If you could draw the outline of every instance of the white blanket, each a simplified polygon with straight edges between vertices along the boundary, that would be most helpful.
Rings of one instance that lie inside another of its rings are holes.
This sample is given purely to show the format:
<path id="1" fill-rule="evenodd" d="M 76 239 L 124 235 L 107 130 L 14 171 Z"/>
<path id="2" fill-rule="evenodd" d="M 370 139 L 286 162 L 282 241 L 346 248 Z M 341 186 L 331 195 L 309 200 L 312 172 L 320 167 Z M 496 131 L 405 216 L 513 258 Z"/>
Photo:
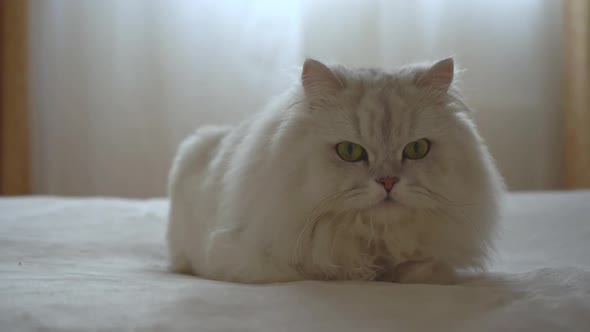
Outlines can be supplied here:
<path id="1" fill-rule="evenodd" d="M 0 331 L 30 331 L 34 330 L 85 331 L 107 330 L 126 331 L 473 331 L 590 331 L 590 191 L 513 194 L 508 199 L 497 261 L 489 273 L 453 286 L 403 285 L 389 283 L 303 282 L 258 286 L 214 282 L 167 272 L 164 238 L 167 203 L 162 200 L 141 201 L 114 199 L 12 198 L 0 199 Z"/>

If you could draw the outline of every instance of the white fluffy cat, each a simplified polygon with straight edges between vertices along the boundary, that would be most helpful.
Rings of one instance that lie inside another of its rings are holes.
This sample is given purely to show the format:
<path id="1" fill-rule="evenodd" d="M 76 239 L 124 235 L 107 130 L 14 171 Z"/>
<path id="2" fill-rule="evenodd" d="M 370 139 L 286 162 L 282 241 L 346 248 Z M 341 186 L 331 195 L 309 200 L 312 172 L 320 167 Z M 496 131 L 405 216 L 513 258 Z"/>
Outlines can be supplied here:
<path id="1" fill-rule="evenodd" d="M 249 283 L 265 283 L 308 279 L 331 280 L 381 280 L 412 283 L 451 283 L 458 269 L 482 268 L 491 251 L 500 199 L 504 189 L 503 181 L 474 125 L 468 108 L 459 98 L 453 85 L 454 59 L 448 58 L 431 65 L 414 65 L 388 71 L 327 66 L 315 60 L 305 61 L 300 79 L 292 90 L 278 98 L 259 114 L 235 127 L 206 127 L 198 130 L 181 144 L 170 175 L 169 191 L 171 198 L 168 243 L 173 269 L 211 279 Z"/>

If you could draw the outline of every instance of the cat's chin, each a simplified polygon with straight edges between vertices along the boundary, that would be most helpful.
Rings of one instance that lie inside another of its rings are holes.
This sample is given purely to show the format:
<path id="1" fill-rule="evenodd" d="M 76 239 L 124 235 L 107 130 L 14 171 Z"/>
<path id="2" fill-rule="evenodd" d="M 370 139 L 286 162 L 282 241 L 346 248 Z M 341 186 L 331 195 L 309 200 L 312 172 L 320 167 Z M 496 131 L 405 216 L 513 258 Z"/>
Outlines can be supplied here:
<path id="1" fill-rule="evenodd" d="M 384 216 L 384 217 L 388 216 L 401 214 L 405 207 L 398 201 L 389 196 L 376 202 L 367 208 L 366 210 L 369 214 L 377 216 Z"/>

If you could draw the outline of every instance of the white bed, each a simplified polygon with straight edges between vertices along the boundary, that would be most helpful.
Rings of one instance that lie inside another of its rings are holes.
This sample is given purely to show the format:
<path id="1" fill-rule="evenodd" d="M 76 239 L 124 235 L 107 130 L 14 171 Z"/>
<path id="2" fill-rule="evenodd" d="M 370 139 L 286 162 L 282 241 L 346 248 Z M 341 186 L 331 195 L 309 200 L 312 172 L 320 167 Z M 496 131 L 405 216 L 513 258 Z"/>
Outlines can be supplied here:
<path id="1" fill-rule="evenodd" d="M 164 200 L 76 199 L 42 197 L 34 198 L 0 198 L 0 331 L 88 331 L 92 330 L 143 331 L 485 331 L 590 331 L 590 191 L 511 194 L 507 202 L 497 262 L 492 266 L 490 273 L 453 286 L 409 285 L 378 283 L 301 282 L 260 286 L 254 286 L 214 282 L 167 272 L 164 239 L 167 204 Z"/>

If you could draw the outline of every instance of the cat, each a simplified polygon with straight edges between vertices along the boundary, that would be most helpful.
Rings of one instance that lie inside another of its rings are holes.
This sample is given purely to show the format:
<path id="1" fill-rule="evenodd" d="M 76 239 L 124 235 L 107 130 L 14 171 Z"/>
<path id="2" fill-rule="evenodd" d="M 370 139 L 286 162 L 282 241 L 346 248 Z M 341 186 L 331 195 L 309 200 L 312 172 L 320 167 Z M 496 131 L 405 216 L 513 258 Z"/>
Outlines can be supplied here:
<path id="1" fill-rule="evenodd" d="M 455 283 L 458 271 L 485 268 L 492 251 L 505 185 L 472 119 L 471 112 L 457 92 L 453 57 L 433 63 L 410 65 L 391 70 L 353 69 L 342 66 L 329 66 L 312 59 L 305 60 L 301 75 L 291 89 L 274 100 L 261 112 L 236 126 L 203 127 L 181 143 L 169 175 L 170 212 L 167 238 L 172 270 L 209 279 L 243 283 L 267 283 L 303 280 L 352 280 L 444 284 Z"/>

